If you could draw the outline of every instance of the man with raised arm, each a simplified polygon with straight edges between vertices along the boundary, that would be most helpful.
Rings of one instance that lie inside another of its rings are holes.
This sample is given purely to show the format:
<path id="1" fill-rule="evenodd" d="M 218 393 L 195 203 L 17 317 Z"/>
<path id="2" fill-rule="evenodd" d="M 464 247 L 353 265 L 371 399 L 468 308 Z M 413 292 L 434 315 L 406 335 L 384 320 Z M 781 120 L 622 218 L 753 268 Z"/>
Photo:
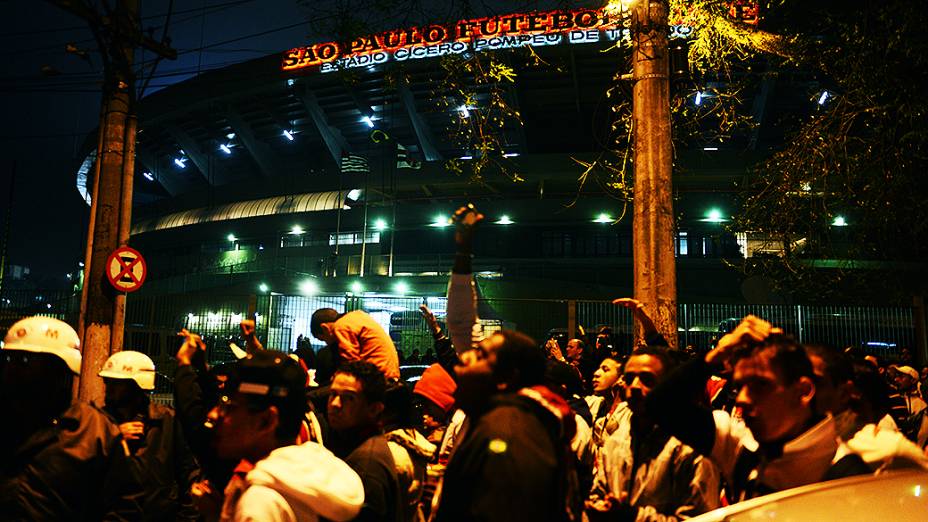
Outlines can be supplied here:
<path id="1" fill-rule="evenodd" d="M 467 413 L 468 418 L 449 461 L 438 497 L 435 521 L 468 520 L 504 521 L 519 520 L 550 521 L 572 519 L 579 516 L 577 492 L 571 488 L 572 454 L 569 444 L 575 430 L 573 413 L 562 398 L 542 385 L 545 369 L 545 356 L 533 339 L 517 332 L 503 330 L 475 344 L 476 300 L 471 271 L 472 240 L 475 226 L 483 217 L 471 204 L 455 212 L 457 250 L 448 297 L 448 325 L 453 344 L 463 360 L 454 373 L 458 386 L 455 392 L 456 403 Z"/>

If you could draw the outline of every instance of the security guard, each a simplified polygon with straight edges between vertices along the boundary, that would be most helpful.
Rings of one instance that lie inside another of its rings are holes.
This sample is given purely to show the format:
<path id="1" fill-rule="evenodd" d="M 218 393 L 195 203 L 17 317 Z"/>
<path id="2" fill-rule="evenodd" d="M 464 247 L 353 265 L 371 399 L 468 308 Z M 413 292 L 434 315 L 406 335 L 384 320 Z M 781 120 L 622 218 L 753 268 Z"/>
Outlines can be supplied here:
<path id="1" fill-rule="evenodd" d="M 78 335 L 68 324 L 52 318 L 32 317 L 17 322 L 9 329 L 0 352 L 0 412 L 4 417 L 4 427 L 0 432 L 0 511 L 4 520 L 137 520 L 141 518 L 140 505 L 141 489 L 128 463 L 128 449 L 117 426 L 108 420 L 105 414 L 93 406 L 72 399 L 73 376 L 80 374 L 81 358 Z"/>

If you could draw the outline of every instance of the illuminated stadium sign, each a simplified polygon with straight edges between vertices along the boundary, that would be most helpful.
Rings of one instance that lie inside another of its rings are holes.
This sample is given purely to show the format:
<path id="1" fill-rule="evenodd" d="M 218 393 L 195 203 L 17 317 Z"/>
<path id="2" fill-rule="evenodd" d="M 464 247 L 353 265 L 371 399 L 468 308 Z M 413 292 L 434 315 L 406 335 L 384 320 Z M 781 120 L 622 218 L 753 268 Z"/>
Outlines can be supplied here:
<path id="1" fill-rule="evenodd" d="M 458 21 L 455 25 L 431 25 L 388 31 L 380 34 L 361 36 L 347 43 L 325 42 L 292 49 L 284 53 L 282 70 L 295 70 L 318 66 L 322 72 L 331 72 L 339 69 L 367 66 L 384 63 L 391 60 L 402 61 L 462 53 L 468 50 L 478 51 L 504 49 L 525 46 L 545 46 L 566 43 L 575 44 L 617 40 L 628 36 L 627 30 L 621 27 L 622 19 L 611 16 L 605 9 L 597 10 L 582 9 L 567 11 L 563 10 L 523 14 L 514 14 Z M 687 37 L 693 29 L 684 25 L 673 25 L 670 37 Z"/>

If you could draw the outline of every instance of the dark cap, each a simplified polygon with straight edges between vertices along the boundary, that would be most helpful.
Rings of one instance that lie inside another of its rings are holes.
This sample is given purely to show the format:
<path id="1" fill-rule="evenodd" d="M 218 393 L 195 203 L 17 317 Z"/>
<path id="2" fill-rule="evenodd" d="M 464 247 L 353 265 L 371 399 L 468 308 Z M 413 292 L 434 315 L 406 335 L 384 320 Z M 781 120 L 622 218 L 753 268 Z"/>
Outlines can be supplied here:
<path id="1" fill-rule="evenodd" d="M 241 393 L 274 399 L 297 398 L 303 401 L 305 394 L 306 372 L 298 363 L 282 352 L 263 350 L 248 355 L 239 362 L 235 377 L 236 383 L 235 390 Z"/>

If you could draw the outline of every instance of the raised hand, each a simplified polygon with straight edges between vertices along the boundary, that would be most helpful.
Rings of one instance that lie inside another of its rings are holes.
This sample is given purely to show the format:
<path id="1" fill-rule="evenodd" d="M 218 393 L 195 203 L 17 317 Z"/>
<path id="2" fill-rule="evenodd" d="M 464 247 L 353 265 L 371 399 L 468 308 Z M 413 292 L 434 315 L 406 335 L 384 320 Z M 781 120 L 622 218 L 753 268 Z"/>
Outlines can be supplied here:
<path id="1" fill-rule="evenodd" d="M 423 316 L 433 336 L 438 336 L 441 332 L 441 328 L 436 318 L 427 305 L 422 304 L 418 307 Z"/>
<path id="2" fill-rule="evenodd" d="M 721 338 L 714 349 L 707 354 L 705 359 L 708 364 L 724 364 L 730 360 L 736 348 L 752 343 L 761 343 L 773 334 L 782 334 L 783 330 L 760 318 L 753 315 L 747 315 L 734 330 Z"/>
<path id="3" fill-rule="evenodd" d="M 614 304 L 631 310 L 636 321 L 640 323 L 646 335 L 653 333 L 657 331 L 656 327 L 650 317 L 646 312 L 644 304 L 633 298 L 620 298 L 613 300 L 613 305 Z"/>
<path id="4" fill-rule="evenodd" d="M 199 335 L 188 331 L 185 327 L 176 335 L 184 338 L 184 341 L 178 350 L 176 357 L 179 365 L 191 365 L 194 358 L 199 351 L 205 352 L 206 346 Z"/>
<path id="5" fill-rule="evenodd" d="M 455 225 L 455 242 L 459 253 L 471 254 L 474 233 L 476 225 L 484 219 L 484 215 L 478 212 L 473 204 L 470 203 L 456 210 L 452 217 L 452 221 Z"/>

